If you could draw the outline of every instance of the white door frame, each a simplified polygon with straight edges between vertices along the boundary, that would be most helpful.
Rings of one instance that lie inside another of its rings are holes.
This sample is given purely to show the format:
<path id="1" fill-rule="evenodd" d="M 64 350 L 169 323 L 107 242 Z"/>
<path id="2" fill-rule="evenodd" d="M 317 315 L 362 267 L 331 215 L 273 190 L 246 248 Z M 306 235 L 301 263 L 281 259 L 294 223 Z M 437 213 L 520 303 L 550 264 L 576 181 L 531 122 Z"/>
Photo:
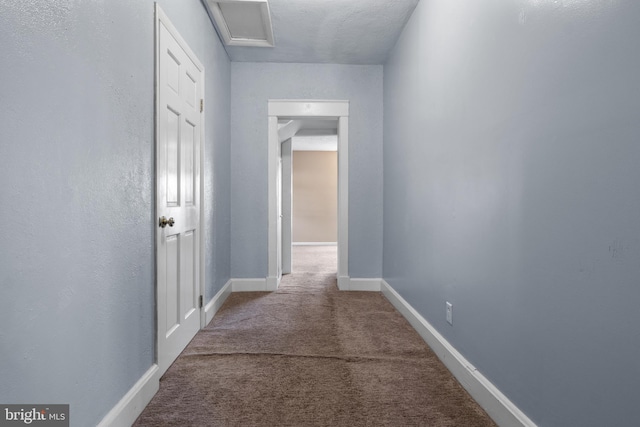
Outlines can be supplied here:
<path id="1" fill-rule="evenodd" d="M 160 69 L 159 65 L 160 55 L 160 26 L 162 25 L 167 28 L 189 57 L 202 73 L 201 88 L 202 100 L 205 93 L 205 68 L 180 34 L 156 1 L 155 6 L 155 82 L 154 86 L 155 100 L 155 109 L 154 113 L 155 125 L 154 145 L 155 157 L 154 165 L 157 165 L 158 159 L 157 140 L 160 133 L 160 123 L 158 119 L 159 101 Z M 204 300 L 205 286 L 205 273 L 204 208 L 205 193 L 204 188 L 205 121 L 205 114 L 201 111 L 200 133 L 199 192 L 200 213 L 199 240 L 200 261 L 199 270 L 199 288 L 201 304 L 199 308 L 200 328 L 205 326 Z M 158 345 L 160 330 L 158 323 L 159 310 L 157 302 L 158 296 L 158 278 L 156 273 L 155 289 L 156 295 L 156 305 L 155 309 L 156 317 L 155 352 L 156 365 L 159 363 L 159 352 Z M 154 231 L 158 226 L 158 204 L 155 202 L 155 215 L 153 219 Z M 156 200 L 158 181 L 154 167 L 154 190 L 153 199 Z M 158 243 L 156 238 L 154 242 L 156 255 L 157 253 Z M 158 265 L 156 256 L 155 261 L 157 271 Z M 160 375 L 164 374 L 161 366 Z"/>
<path id="2" fill-rule="evenodd" d="M 278 158 L 280 152 L 278 130 L 278 118 L 338 118 L 338 124 L 338 275 L 338 288 L 342 290 L 349 289 L 348 261 L 348 137 L 349 101 L 335 100 L 268 100 L 268 267 L 267 290 L 274 291 L 279 286 L 277 243 L 277 226 L 278 206 L 276 185 L 278 181 Z"/>
<path id="3" fill-rule="evenodd" d="M 292 256 L 291 252 L 292 246 L 292 194 L 293 190 L 292 185 L 292 158 L 293 154 L 292 145 L 292 139 L 290 137 L 281 143 L 282 167 L 282 214 L 282 274 L 290 274 L 292 271 Z"/>

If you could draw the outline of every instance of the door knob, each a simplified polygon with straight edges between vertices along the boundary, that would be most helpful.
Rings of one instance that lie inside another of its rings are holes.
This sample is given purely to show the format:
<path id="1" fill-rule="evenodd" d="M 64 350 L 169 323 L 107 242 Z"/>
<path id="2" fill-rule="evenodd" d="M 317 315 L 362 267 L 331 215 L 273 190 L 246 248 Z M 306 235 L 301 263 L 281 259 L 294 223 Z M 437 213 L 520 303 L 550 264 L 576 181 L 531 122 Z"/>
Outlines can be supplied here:
<path id="1" fill-rule="evenodd" d="M 165 228 L 168 224 L 172 228 L 175 223 L 175 222 L 172 216 L 168 219 L 164 216 L 163 216 L 159 218 L 159 225 L 161 228 Z"/>

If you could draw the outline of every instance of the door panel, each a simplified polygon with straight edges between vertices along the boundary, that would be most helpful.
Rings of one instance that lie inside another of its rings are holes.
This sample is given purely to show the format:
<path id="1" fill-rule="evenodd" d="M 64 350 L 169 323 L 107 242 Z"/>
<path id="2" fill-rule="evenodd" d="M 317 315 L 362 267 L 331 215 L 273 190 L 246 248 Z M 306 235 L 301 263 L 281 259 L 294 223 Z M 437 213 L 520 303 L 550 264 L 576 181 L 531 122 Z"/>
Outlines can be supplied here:
<path id="1" fill-rule="evenodd" d="M 157 208 L 158 218 L 165 217 L 168 223 L 163 227 L 158 223 L 157 243 L 158 311 L 158 364 L 162 375 L 200 328 L 201 309 L 199 305 L 200 289 L 200 164 L 202 114 L 199 107 L 203 89 L 202 83 L 204 70 L 163 14 L 158 20 L 158 44 L 157 65 L 158 69 L 156 162 Z"/>
<path id="2" fill-rule="evenodd" d="M 165 262 L 166 266 L 166 279 L 165 292 L 168 296 L 176 294 L 179 288 L 179 267 L 178 262 L 179 258 L 179 236 L 173 235 L 166 238 Z M 169 336 L 172 331 L 179 325 L 179 316 L 177 306 L 172 298 L 166 298 L 166 314 L 165 337 Z"/>
<path id="3" fill-rule="evenodd" d="M 178 155 L 179 149 L 179 115 L 174 111 L 167 109 L 166 136 L 166 178 L 167 182 L 166 191 L 166 206 L 177 206 L 179 199 L 179 159 Z"/>
<path id="4" fill-rule="evenodd" d="M 195 149 L 194 144 L 196 139 L 195 135 L 197 126 L 187 121 L 186 123 L 182 148 L 183 148 L 182 152 L 184 163 L 184 169 L 183 173 L 185 188 L 185 206 L 193 206 L 195 202 L 194 195 L 195 197 L 195 173 L 196 169 L 195 160 Z"/>
<path id="5" fill-rule="evenodd" d="M 182 319 L 187 319 L 196 307 L 197 284 L 195 280 L 196 274 L 195 270 L 196 264 L 194 261 L 196 250 L 195 244 L 196 242 L 194 229 L 184 233 L 181 244 L 182 248 L 181 267 L 181 282 L 185 284 L 181 288 L 181 293 L 180 297 L 181 303 L 181 313 Z"/>

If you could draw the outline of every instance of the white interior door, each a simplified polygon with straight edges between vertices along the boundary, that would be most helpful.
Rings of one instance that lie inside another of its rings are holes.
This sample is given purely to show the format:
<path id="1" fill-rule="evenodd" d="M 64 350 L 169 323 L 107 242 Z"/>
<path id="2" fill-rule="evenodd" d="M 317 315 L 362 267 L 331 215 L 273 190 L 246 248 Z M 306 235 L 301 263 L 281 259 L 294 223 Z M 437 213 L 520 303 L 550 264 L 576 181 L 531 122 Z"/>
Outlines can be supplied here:
<path id="1" fill-rule="evenodd" d="M 200 328 L 201 305 L 200 276 L 200 196 L 200 173 L 203 77 L 204 69 L 159 8 L 157 34 L 158 51 L 157 58 L 157 127 L 156 144 L 157 231 L 157 292 L 158 366 L 162 375 Z"/>

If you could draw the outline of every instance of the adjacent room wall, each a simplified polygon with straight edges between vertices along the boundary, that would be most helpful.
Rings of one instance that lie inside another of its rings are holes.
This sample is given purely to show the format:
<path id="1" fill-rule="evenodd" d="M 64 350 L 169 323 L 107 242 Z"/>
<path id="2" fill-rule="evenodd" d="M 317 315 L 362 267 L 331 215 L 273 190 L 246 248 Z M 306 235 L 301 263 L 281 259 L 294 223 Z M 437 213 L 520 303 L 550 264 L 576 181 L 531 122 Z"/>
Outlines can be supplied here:
<path id="1" fill-rule="evenodd" d="M 269 99 L 333 99 L 350 101 L 349 134 L 349 270 L 351 277 L 381 277 L 382 271 L 382 66 L 357 66 L 353 65 L 249 63 L 233 62 L 232 66 L 231 89 L 231 135 L 233 143 L 231 150 L 231 276 L 241 278 L 263 278 L 267 276 L 267 224 L 268 220 L 267 179 L 267 104 Z"/>
<path id="2" fill-rule="evenodd" d="M 337 242 L 337 184 L 338 164 L 336 151 L 294 151 L 292 164 L 293 168 L 293 242 Z"/>
<path id="3" fill-rule="evenodd" d="M 384 70 L 384 277 L 404 298 L 539 426 L 582 426 L 631 425 L 637 421 L 640 338 L 640 224 L 640 142 L 640 57 L 638 53 L 640 3 L 635 1 L 505 1 L 422 0 L 415 11 Z M 453 327 L 445 322 L 445 301 L 453 302 Z"/>
<path id="4" fill-rule="evenodd" d="M 119 0 L 92 2 L 0 0 L 0 45 L 4 58 L 0 63 L 0 145 L 1 217 L 4 223 L 0 251 L 0 385 L 0 403 L 70 403 L 71 426 L 95 426 L 154 363 L 155 316 L 154 83 L 154 2 Z M 207 300 L 229 279 L 229 113 L 230 63 L 199 0 L 162 0 L 160 4 L 206 68 L 205 190 L 209 196 L 205 207 Z"/>

